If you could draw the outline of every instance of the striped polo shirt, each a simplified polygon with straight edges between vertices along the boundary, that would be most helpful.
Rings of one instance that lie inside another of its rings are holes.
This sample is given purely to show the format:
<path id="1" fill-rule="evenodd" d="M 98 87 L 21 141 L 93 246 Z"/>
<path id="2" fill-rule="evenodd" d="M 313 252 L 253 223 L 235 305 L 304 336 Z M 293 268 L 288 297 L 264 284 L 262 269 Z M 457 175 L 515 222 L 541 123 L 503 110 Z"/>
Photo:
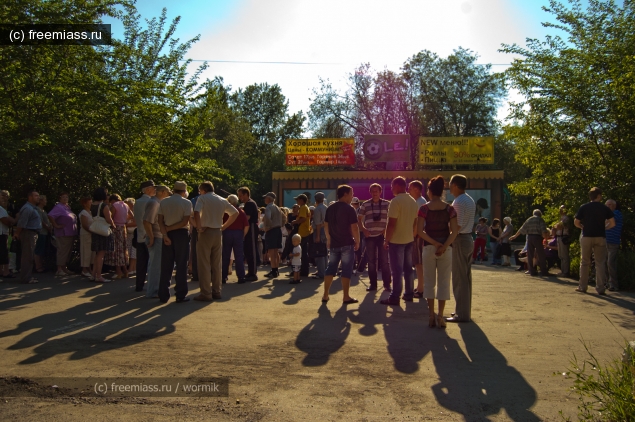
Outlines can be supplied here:
<path id="1" fill-rule="evenodd" d="M 373 203 L 372 199 L 365 201 L 359 206 L 358 215 L 363 216 L 364 227 L 369 230 L 371 238 L 384 234 L 388 220 L 388 210 L 390 203 L 388 200 L 380 199 L 379 203 Z M 380 218 L 376 222 L 373 216 Z"/>
<path id="2" fill-rule="evenodd" d="M 611 229 L 605 231 L 606 235 L 606 242 L 609 244 L 615 244 L 619 245 L 621 242 L 621 234 L 623 223 L 623 218 L 620 210 L 613 211 L 614 218 L 616 225 Z"/>

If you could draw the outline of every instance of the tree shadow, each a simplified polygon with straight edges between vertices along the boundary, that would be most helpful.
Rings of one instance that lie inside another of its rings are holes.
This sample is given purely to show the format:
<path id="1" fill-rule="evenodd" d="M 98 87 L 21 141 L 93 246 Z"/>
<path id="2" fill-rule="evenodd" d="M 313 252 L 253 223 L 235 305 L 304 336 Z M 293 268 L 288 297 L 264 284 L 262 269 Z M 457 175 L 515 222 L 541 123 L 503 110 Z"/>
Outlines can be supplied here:
<path id="1" fill-rule="evenodd" d="M 20 335 L 24 333 L 29 333 L 10 346 L 7 350 L 18 350 L 34 347 L 33 355 L 18 363 L 29 364 L 41 362 L 57 355 L 70 353 L 69 359 L 78 360 L 166 335 L 175 331 L 175 322 L 210 304 L 208 303 L 191 303 L 177 304 L 173 302 L 163 306 L 157 299 L 147 299 L 142 295 L 137 294 L 132 297 L 124 296 L 129 287 L 123 284 L 118 285 L 113 284 L 109 285 L 99 285 L 87 291 L 84 296 L 90 300 L 59 312 L 44 314 L 20 323 L 16 328 L 0 332 L 0 338 Z"/>
<path id="2" fill-rule="evenodd" d="M 514 367 L 509 366 L 503 354 L 492 345 L 485 334 L 477 324 L 473 322 L 458 325 L 468 354 L 460 348 L 458 341 L 446 335 L 436 335 L 434 341 L 428 341 L 434 363 L 440 382 L 431 388 L 439 404 L 452 411 L 462 414 L 465 420 L 487 420 L 488 416 L 498 414 L 503 408 L 512 421 L 537 421 L 541 420 L 529 409 L 536 403 L 537 393 Z"/>
<path id="3" fill-rule="evenodd" d="M 296 347 L 307 354 L 301 363 L 305 366 L 321 366 L 327 363 L 331 355 L 339 350 L 344 344 L 350 332 L 351 326 L 347 318 L 346 305 L 341 306 L 332 316 L 326 303 L 323 303 L 318 310 L 318 317 L 314 319 L 299 333 L 295 343 Z"/>

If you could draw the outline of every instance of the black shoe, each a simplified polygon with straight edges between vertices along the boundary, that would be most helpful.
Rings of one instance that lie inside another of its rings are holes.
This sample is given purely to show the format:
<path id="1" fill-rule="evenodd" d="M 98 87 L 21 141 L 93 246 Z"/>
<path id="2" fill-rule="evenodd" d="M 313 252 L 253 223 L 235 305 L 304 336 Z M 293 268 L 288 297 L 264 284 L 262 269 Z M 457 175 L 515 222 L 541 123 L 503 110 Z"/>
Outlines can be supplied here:
<path id="1" fill-rule="evenodd" d="M 176 298 L 176 303 L 180 303 L 189 302 L 191 300 L 190 297 L 185 297 L 181 299 Z"/>
<path id="2" fill-rule="evenodd" d="M 163 300 L 164 299 L 159 299 L 159 301 L 163 304 L 164 304 L 168 303 L 169 299 Z"/>
<path id="3" fill-rule="evenodd" d="M 377 290 L 377 286 L 370 286 L 366 288 L 366 291 L 375 291 Z"/>
<path id="4" fill-rule="evenodd" d="M 288 283 L 290 284 L 300 284 L 301 282 L 301 280 L 293 280 Z"/>
<path id="5" fill-rule="evenodd" d="M 226 284 L 228 279 L 229 278 L 225 278 L 222 280 L 222 284 Z"/>
<path id="6" fill-rule="evenodd" d="M 258 276 L 254 274 L 247 274 L 244 280 L 248 282 L 256 281 L 258 280 Z"/>
<path id="7" fill-rule="evenodd" d="M 238 284 L 242 284 L 246 283 L 246 279 L 244 278 L 240 279 L 239 279 L 237 283 Z"/>
<path id="8" fill-rule="evenodd" d="M 413 298 L 412 296 L 408 297 L 404 295 L 403 297 L 402 295 L 402 300 L 403 300 L 407 302 L 413 302 Z"/>
<path id="9" fill-rule="evenodd" d="M 391 287 L 387 286 L 384 286 L 384 291 L 388 292 L 392 292 L 392 291 Z"/>

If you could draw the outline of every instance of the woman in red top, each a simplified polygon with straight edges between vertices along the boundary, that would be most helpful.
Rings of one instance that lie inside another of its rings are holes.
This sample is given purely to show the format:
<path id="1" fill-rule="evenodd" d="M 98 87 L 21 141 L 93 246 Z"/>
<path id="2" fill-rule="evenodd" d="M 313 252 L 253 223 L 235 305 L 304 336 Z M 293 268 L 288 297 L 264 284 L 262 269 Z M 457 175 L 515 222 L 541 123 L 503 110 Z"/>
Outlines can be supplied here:
<path id="1" fill-rule="evenodd" d="M 428 181 L 428 194 L 430 201 L 426 204 L 421 206 L 418 215 L 418 224 L 417 233 L 424 241 L 422 256 L 422 261 L 424 273 L 424 296 L 427 300 L 429 311 L 429 327 L 446 328 L 446 323 L 443 317 L 445 302 L 450 299 L 450 284 L 452 265 L 452 244 L 459 232 L 456 211 L 452 206 L 442 200 L 445 182 L 440 175 Z M 435 308 L 434 303 L 435 297 L 438 301 L 438 315 L 435 315 Z"/>

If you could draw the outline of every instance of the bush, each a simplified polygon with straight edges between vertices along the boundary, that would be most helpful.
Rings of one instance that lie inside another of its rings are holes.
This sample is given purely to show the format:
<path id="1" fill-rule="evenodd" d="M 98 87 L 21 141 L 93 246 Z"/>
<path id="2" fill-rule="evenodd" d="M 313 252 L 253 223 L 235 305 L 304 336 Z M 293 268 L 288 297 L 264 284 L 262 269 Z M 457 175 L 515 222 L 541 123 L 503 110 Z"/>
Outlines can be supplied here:
<path id="1" fill-rule="evenodd" d="M 575 379 L 572 389 L 579 397 L 578 412 L 578 420 L 585 421 L 635 421 L 635 351 L 626 343 L 627 352 L 622 359 L 615 358 L 605 366 L 601 365 L 597 358 L 591 352 L 586 344 L 582 342 L 588 355 L 586 359 L 580 363 L 575 355 L 571 361 L 572 369 L 563 375 L 573 375 Z"/>

